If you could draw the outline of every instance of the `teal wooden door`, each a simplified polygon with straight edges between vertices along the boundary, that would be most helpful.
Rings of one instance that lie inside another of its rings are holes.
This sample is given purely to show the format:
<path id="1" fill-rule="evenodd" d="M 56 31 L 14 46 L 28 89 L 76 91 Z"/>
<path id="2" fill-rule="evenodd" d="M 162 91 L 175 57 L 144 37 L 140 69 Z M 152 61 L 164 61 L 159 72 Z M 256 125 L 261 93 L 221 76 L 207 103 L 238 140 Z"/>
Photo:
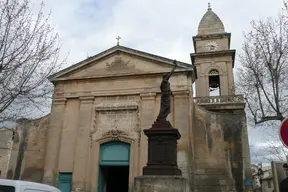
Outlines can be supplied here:
<path id="1" fill-rule="evenodd" d="M 130 156 L 130 144 L 121 142 L 108 142 L 110 143 L 105 143 L 100 145 L 100 160 L 99 165 L 98 184 L 98 192 L 103 192 L 104 178 L 104 174 L 102 168 L 108 166 L 129 166 Z"/>
<path id="2" fill-rule="evenodd" d="M 108 142 L 110 143 L 105 143 L 100 146 L 100 166 L 129 166 L 130 156 L 130 144 L 121 142 Z"/>
<path id="3" fill-rule="evenodd" d="M 72 176 L 72 174 L 70 173 L 59 173 L 58 183 L 58 187 L 61 192 L 71 192 Z"/>

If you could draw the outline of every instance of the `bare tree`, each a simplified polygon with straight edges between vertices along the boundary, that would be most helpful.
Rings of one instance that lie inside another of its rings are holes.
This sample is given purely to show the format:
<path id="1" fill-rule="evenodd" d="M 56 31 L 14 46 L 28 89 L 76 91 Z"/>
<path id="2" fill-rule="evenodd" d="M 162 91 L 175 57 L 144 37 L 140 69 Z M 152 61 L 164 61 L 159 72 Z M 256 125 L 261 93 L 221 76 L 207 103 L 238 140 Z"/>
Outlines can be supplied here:
<path id="1" fill-rule="evenodd" d="M 287 8 L 286 11 L 282 11 L 277 18 L 268 18 L 264 20 L 252 21 L 252 30 L 248 33 L 245 34 L 245 41 L 240 59 L 242 66 L 238 73 L 239 82 L 238 83 L 238 88 L 244 95 L 250 113 L 255 124 L 258 124 L 269 121 L 282 121 L 287 114 L 288 108 L 288 30 Z"/>
<path id="2" fill-rule="evenodd" d="M 34 15 L 29 0 L 4 0 L 0 2 L 0 123 L 4 121 L 9 121 L 24 117 L 36 111 L 34 109 L 41 109 L 47 102 L 51 96 L 52 86 L 46 78 L 57 71 L 60 65 L 58 62 L 60 46 L 58 34 L 55 33 L 53 28 L 49 23 L 49 14 L 47 17 L 43 12 L 43 1 L 39 10 Z"/>

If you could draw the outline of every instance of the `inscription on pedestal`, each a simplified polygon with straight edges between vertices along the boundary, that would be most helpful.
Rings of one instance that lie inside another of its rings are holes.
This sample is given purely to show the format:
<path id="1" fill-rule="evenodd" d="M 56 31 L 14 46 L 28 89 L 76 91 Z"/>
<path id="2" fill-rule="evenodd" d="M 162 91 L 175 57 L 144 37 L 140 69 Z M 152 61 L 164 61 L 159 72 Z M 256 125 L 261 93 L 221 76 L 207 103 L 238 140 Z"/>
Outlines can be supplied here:
<path id="1" fill-rule="evenodd" d="M 179 131 L 171 126 L 170 122 L 166 121 L 156 121 L 152 126 L 152 128 L 144 130 L 145 135 L 148 137 L 148 161 L 147 166 L 143 168 L 143 175 L 181 175 L 181 170 L 177 166 L 177 141 L 180 137 Z"/>
<path id="2" fill-rule="evenodd" d="M 159 142 L 155 144 L 152 149 L 152 153 L 157 154 L 157 156 L 155 156 L 154 161 L 154 163 L 160 163 L 158 164 L 165 163 L 165 159 L 167 159 L 167 152 L 166 148 L 165 143 L 161 143 Z"/>
<path id="3" fill-rule="evenodd" d="M 154 160 L 153 163 L 157 163 L 162 164 L 162 163 L 166 164 L 173 163 L 171 164 L 176 164 L 175 162 L 171 162 L 168 160 L 172 160 L 174 155 L 175 155 L 173 144 L 172 146 L 171 143 L 167 142 L 163 142 L 159 141 L 161 142 L 156 142 L 154 146 L 152 146 L 151 153 L 155 154 Z"/>

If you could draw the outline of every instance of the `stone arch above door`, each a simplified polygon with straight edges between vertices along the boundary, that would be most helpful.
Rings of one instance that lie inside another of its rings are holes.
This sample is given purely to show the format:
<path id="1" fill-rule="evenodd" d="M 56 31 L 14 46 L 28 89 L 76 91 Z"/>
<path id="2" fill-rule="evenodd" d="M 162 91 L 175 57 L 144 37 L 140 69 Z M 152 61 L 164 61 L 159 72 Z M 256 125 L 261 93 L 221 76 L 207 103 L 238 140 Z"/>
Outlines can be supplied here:
<path id="1" fill-rule="evenodd" d="M 131 138 L 128 133 L 120 130 L 110 130 L 102 134 L 101 138 L 93 140 L 92 138 L 92 143 L 95 142 L 99 144 L 100 145 L 104 143 L 113 142 L 120 142 L 129 143 L 129 144 L 133 143 L 138 140 L 135 138 Z"/>

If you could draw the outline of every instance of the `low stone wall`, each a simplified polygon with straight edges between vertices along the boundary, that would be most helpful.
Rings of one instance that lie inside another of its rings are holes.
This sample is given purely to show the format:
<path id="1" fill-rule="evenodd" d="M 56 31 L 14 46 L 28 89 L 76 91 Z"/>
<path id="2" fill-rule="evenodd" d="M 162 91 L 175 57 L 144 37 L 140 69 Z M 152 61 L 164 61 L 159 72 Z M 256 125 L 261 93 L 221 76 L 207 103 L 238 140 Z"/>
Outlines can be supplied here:
<path id="1" fill-rule="evenodd" d="M 17 130 L 15 139 L 12 147 L 11 156 L 9 164 L 9 168 L 7 178 L 12 179 L 18 179 L 31 181 L 38 182 L 42 182 L 43 175 L 44 171 L 45 156 L 46 148 L 46 138 L 48 126 L 48 115 L 41 118 L 34 120 L 30 120 L 24 119 L 17 121 L 16 130 Z"/>

